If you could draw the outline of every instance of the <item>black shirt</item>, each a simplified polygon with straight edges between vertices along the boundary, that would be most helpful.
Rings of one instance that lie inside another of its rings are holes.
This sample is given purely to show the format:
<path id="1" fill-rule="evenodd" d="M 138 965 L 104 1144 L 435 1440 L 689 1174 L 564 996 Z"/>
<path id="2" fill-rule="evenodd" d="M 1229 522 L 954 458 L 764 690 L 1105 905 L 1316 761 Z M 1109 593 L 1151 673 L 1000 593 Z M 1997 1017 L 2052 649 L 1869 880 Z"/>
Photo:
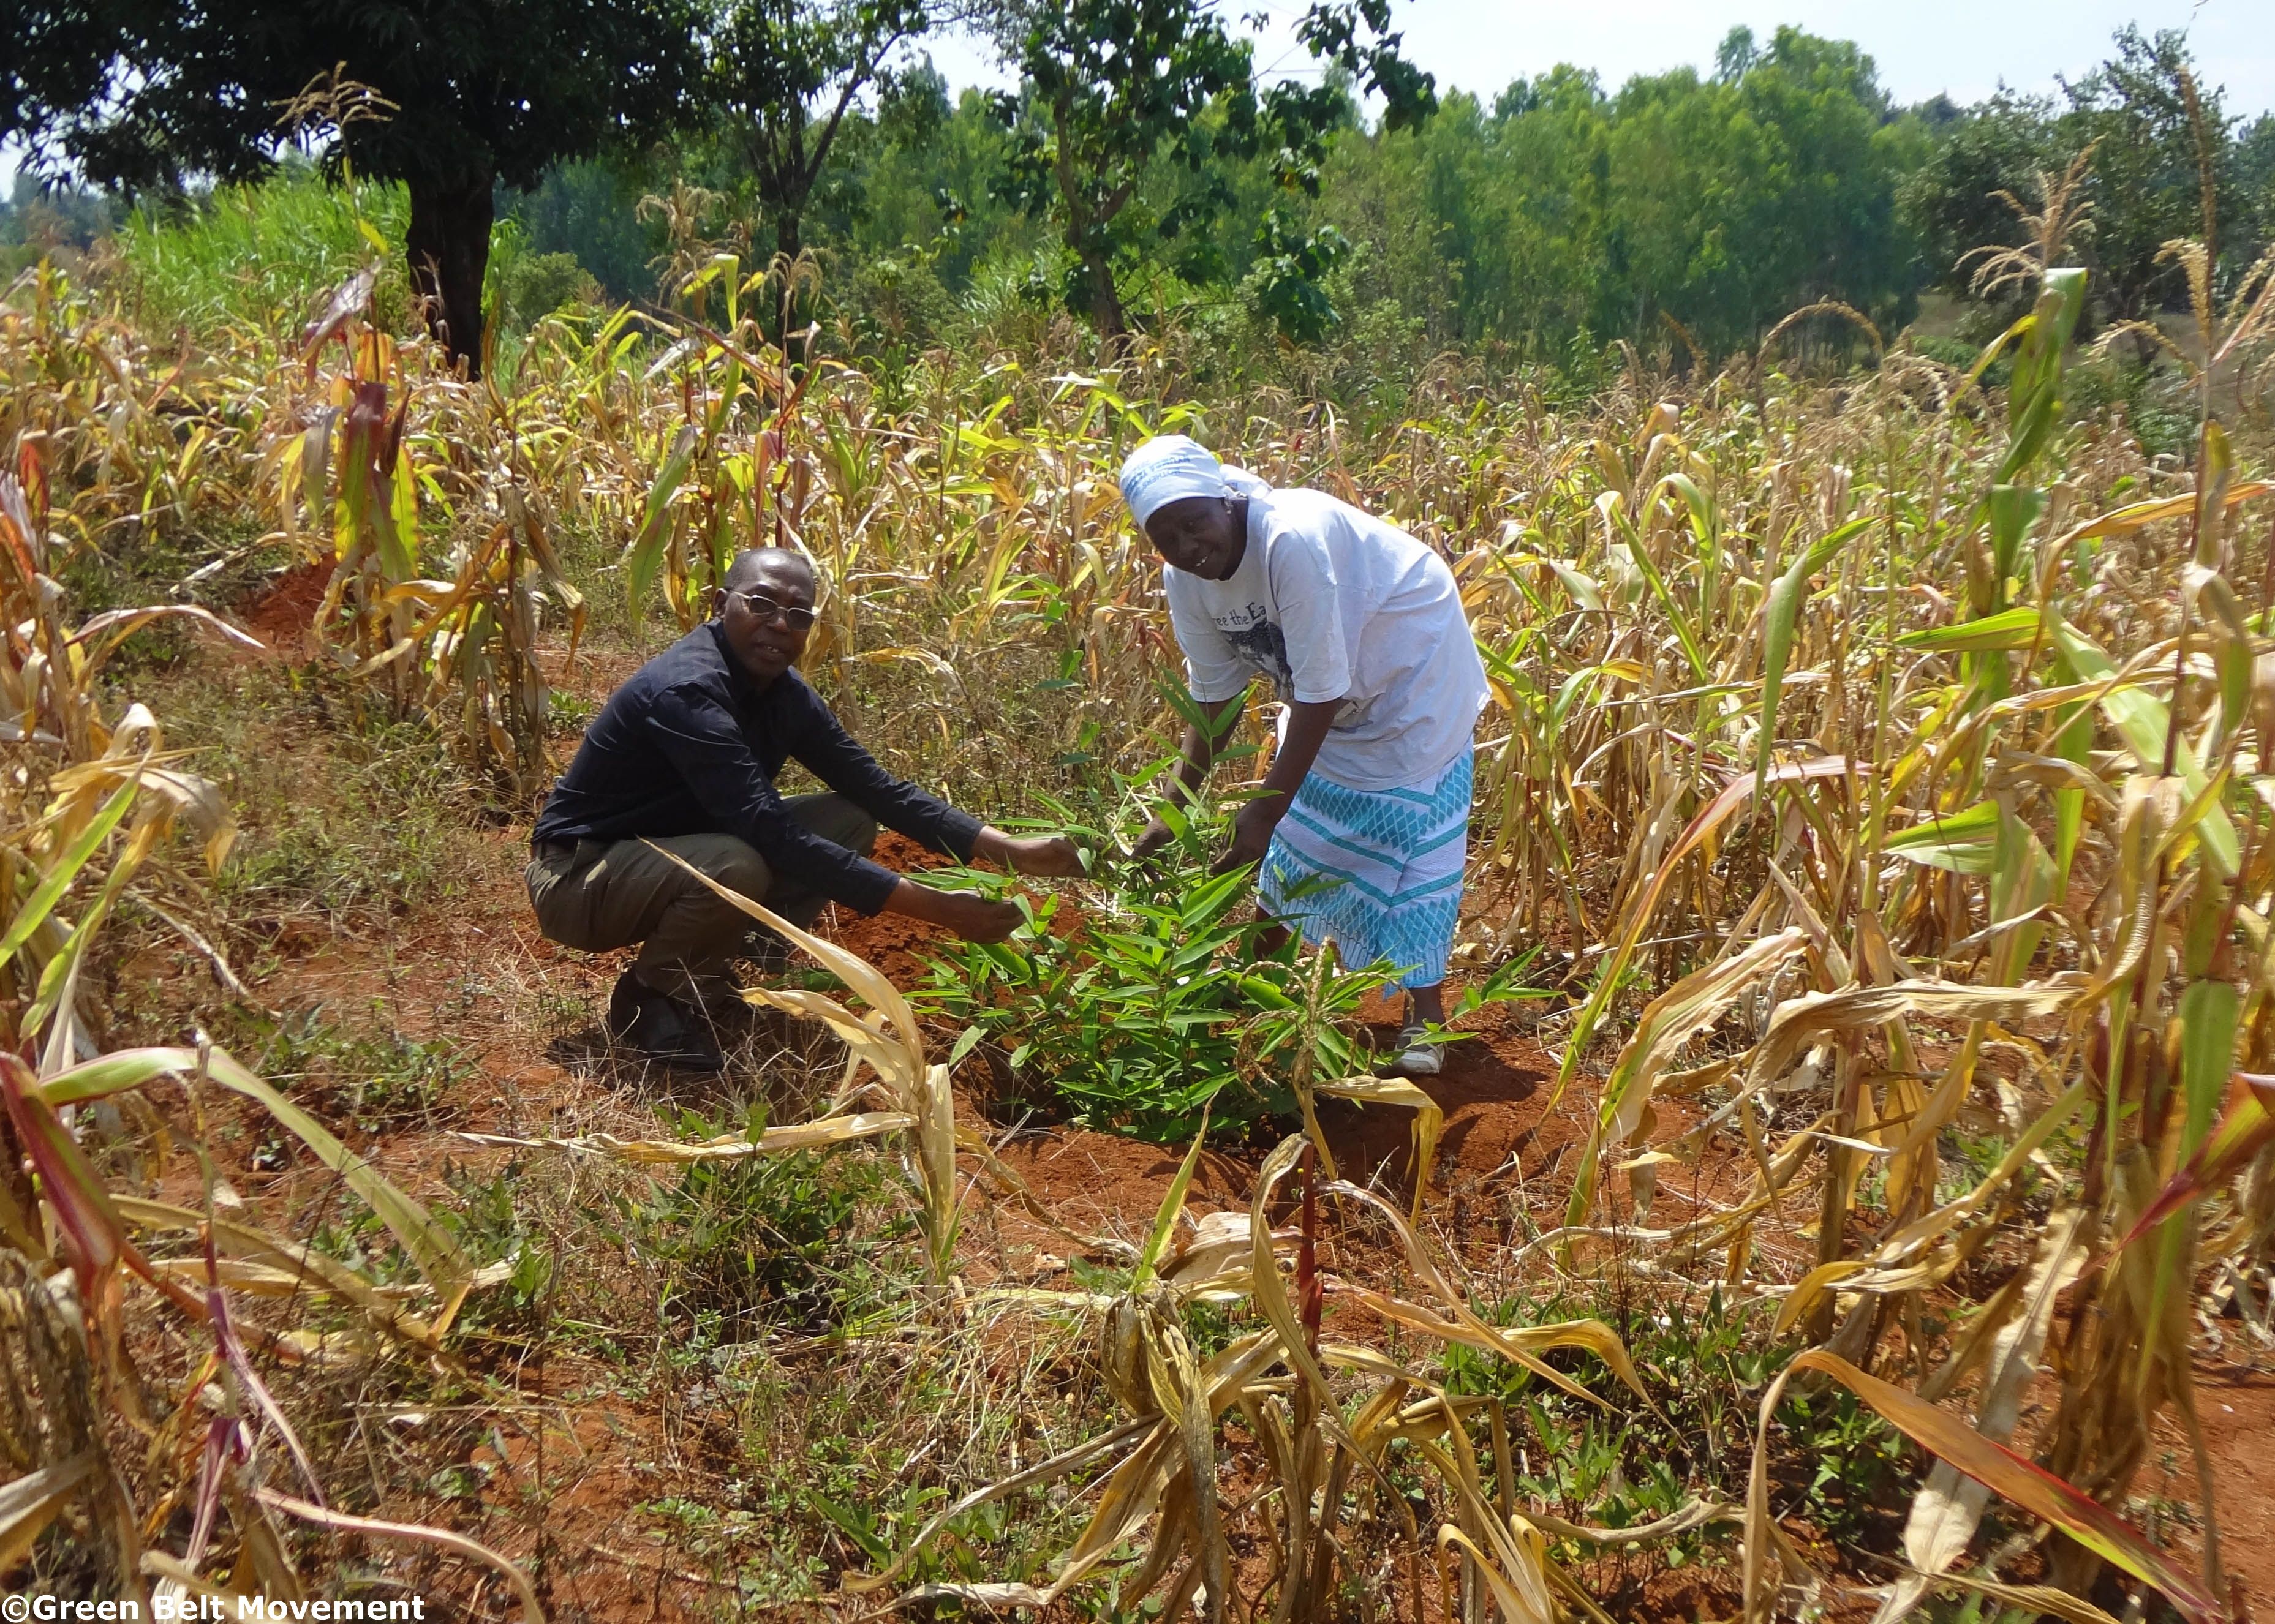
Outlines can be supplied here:
<path id="1" fill-rule="evenodd" d="M 776 875 L 789 876 L 866 914 L 880 912 L 898 880 L 895 872 L 812 833 L 788 814 L 772 781 L 792 757 L 880 822 L 936 850 L 969 862 L 981 821 L 887 774 L 850 736 L 811 687 L 792 669 L 760 690 L 733 659 L 715 623 L 705 623 L 648 661 L 615 692 L 587 730 L 571 765 L 553 788 L 532 835 L 536 841 L 615 840 L 723 832 L 748 841 Z"/>

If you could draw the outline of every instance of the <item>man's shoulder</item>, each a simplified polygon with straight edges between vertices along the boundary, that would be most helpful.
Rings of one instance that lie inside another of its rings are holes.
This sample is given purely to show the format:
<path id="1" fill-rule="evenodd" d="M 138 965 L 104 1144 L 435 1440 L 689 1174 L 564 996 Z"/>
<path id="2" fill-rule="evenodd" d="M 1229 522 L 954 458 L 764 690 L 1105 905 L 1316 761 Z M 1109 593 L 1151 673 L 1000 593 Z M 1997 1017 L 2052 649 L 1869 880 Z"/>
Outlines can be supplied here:
<path id="1" fill-rule="evenodd" d="M 699 626 L 647 660 L 617 690 L 618 694 L 639 698 L 652 697 L 673 689 L 689 687 L 723 688 L 729 676 L 725 659 L 707 623 Z"/>

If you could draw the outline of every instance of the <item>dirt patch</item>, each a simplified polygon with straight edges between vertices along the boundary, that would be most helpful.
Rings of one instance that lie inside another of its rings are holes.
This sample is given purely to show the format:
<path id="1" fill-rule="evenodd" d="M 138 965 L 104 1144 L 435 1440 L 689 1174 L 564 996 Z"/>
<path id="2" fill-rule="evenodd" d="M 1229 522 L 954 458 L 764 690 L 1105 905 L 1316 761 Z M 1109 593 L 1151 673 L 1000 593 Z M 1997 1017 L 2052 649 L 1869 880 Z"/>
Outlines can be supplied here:
<path id="1" fill-rule="evenodd" d="M 2275 1595 L 2275 1522 L 2268 1509 L 2275 1504 L 2275 1372 L 2200 1356 L 2195 1363 L 2196 1401 L 2211 1468 L 2223 1571 L 2232 1582 L 2243 1585 L 2254 1615 L 2262 1616 Z M 2186 1429 L 2168 1409 L 2154 1423 L 2152 1446 L 2132 1485 L 2133 1496 L 2164 1504 L 2158 1536 L 2191 1568 L 2201 1565 L 2202 1552 L 2196 1468 Z"/>
<path id="2" fill-rule="evenodd" d="M 238 605 L 238 613 L 246 628 L 270 647 L 276 658 L 294 664 L 314 656 L 317 651 L 313 624 L 327 593 L 334 567 L 331 559 L 314 559 L 290 566 L 267 585 Z"/>
<path id="3" fill-rule="evenodd" d="M 2213 1466 L 2224 1565 L 2231 1575 L 2241 1579 L 2261 1610 L 2275 1600 L 2275 1373 L 2233 1367 L 2212 1369 L 2198 1367 L 2196 1398 Z"/>

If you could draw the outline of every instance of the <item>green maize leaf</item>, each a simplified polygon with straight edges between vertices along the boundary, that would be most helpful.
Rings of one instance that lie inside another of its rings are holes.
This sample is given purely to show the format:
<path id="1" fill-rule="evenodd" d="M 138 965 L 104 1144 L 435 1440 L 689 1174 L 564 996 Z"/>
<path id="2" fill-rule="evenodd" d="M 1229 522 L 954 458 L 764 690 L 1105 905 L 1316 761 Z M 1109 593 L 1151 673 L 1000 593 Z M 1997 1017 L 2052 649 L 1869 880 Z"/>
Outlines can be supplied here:
<path id="1" fill-rule="evenodd" d="M 2019 606 L 1950 625 L 1901 634 L 1895 639 L 1896 646 L 1908 649 L 1939 652 L 2008 651 L 2029 647 L 2040 635 L 2041 617 L 2037 608 Z"/>
<path id="2" fill-rule="evenodd" d="M 2087 274 L 2081 268 L 2048 269 L 2032 313 L 2018 325 L 2021 340 L 2009 387 L 2010 444 L 1996 474 L 1995 484 L 2007 484 L 2036 459 L 2060 420 L 2063 366 L 2070 337 L 2083 305 Z"/>
<path id="3" fill-rule="evenodd" d="M 1719 525 L 1713 504 L 1688 475 L 1677 472 L 1664 476 L 1659 482 L 1659 490 L 1672 488 L 1681 495 L 1688 510 L 1696 539 L 1703 545 L 1711 544 L 1719 532 Z"/>
<path id="4" fill-rule="evenodd" d="M 1202 1124 L 1161 1202 L 1145 1246 L 1138 1258 L 1131 1287 L 1132 1294 L 1140 1292 L 1152 1282 L 1175 1229 L 1206 1142 L 1207 1127 L 1205 1111 Z"/>
<path id="5" fill-rule="evenodd" d="M 2086 791 L 2081 788 L 2055 790 L 2056 837 L 2054 895 L 2064 895 L 2083 826 Z M 2062 719 L 2049 753 L 2090 771 L 2091 729 L 2085 722 L 2088 707 L 2082 703 L 2060 706 L 2056 714 Z"/>
<path id="6" fill-rule="evenodd" d="M 2152 1232 L 2176 1212 L 2217 1189 L 2249 1166 L 2266 1145 L 2275 1142 L 2275 1076 L 2236 1073 L 2235 1079 L 2245 1085 L 2187 1162 L 2146 1208 L 2119 1243 L 2120 1251 Z"/>
<path id="7" fill-rule="evenodd" d="M 1545 562 L 1576 602 L 1586 610 L 1600 613 L 1606 608 L 1600 590 L 1591 578 L 1564 562 L 1553 558 L 1543 558 Z"/>
<path id="8" fill-rule="evenodd" d="M 388 501 L 386 517 L 376 527 L 383 570 L 390 582 L 408 581 L 419 575 L 418 485 L 413 476 L 408 446 L 400 440 L 407 401 L 398 411 L 392 433 L 397 441 L 394 465 L 386 473 Z"/>
<path id="9" fill-rule="evenodd" d="M 1765 610 L 1763 691 L 1754 790 L 1758 796 L 1765 786 L 1776 734 L 1781 690 L 1800 611 L 1810 578 L 1828 564 L 1845 544 L 1875 522 L 1871 517 L 1850 520 L 1830 532 L 1800 553 L 1772 586 Z M 1702 667 L 1699 681 L 1706 681 Z"/>
<path id="10" fill-rule="evenodd" d="M 1710 669 L 1690 620 L 1681 609 L 1660 572 L 1651 561 L 1640 538 L 1621 517 L 1620 520 L 1631 556 L 1665 610 L 1696 681 L 1703 685 L 1712 681 Z"/>
<path id="11" fill-rule="evenodd" d="M 2099 706 L 2144 772 L 2161 772 L 2165 755 L 2169 711 L 2165 702 L 2135 687 L 2119 684 L 2100 696 Z M 2047 626 L 2055 646 L 2078 683 L 2105 683 L 2115 680 L 2118 668 L 2097 646 L 2055 614 L 2048 613 Z M 2241 841 L 2234 825 L 2222 807 L 2207 806 L 2199 827 L 2202 843 L 2215 872 L 2223 879 L 2235 875 L 2241 858 Z M 2192 804 L 2209 789 L 2209 777 L 2185 738 L 2173 742 L 2173 764 Z"/>
<path id="12" fill-rule="evenodd" d="M 2256 654 L 2249 618 L 2230 584 L 2216 570 L 2202 563 L 2190 563 L 2183 572 L 2187 593 L 2204 610 L 2213 640 L 2213 657 L 2219 684 L 2222 721 L 2220 736 L 2226 737 L 2243 724 L 2249 706 Z"/>
<path id="13" fill-rule="evenodd" d="M 72 974 L 87 948 L 100 929 L 123 888 L 147 854 L 155 830 L 147 826 L 126 842 L 95 898 L 71 932 L 63 947 L 42 968 L 34 1001 L 19 1022 L 19 1031 L 26 1036 L 42 1031 L 66 996 Z"/>
<path id="14" fill-rule="evenodd" d="M 2180 1154 L 2191 1159 L 2202 1149 L 2226 1089 L 2232 1065 L 2241 999 L 2237 988 L 2223 981 L 2198 979 L 2183 993 L 2177 1013 L 2181 1030 L 2181 1076 L 2184 1114 Z M 2176 1280 L 2184 1280 L 2188 1271 L 2189 1235 L 2182 1224 L 2166 1224 L 2158 1238 L 2146 1324 L 2162 1325 Z M 2157 1341 L 2151 1337 L 2140 1349 L 2143 1366 L 2154 1356 Z"/>
<path id="15" fill-rule="evenodd" d="M 60 856 L 19 910 L 4 938 L 0 938 L 0 963 L 13 958 L 50 913 L 72 880 L 132 806 L 140 787 L 139 777 L 122 784 Z"/>
<path id="16" fill-rule="evenodd" d="M 670 535 L 669 512 L 673 499 L 691 467 L 698 437 L 693 425 L 685 425 L 677 433 L 650 488 L 640 528 L 627 555 L 628 601 L 636 621 L 642 604 L 661 570 L 665 546 Z"/>
<path id="17" fill-rule="evenodd" d="M 2202 427 L 2197 469 L 2195 563 L 2203 568 L 2215 567 L 2221 556 L 2220 538 L 2225 525 L 2227 494 L 2234 482 L 2235 461 L 2230 442 L 2218 420 L 2207 418 Z"/>
<path id="18" fill-rule="evenodd" d="M 2046 506 L 2046 494 L 2037 487 L 1999 485 L 1992 487 L 1987 505 L 1998 593 L 2003 597 L 2007 584 L 2018 572 L 2022 539 Z"/>
<path id="19" fill-rule="evenodd" d="M 2203 1146 L 2228 1086 L 2242 997 L 2236 987 L 2224 980 L 2201 979 L 2191 984 L 2183 994 L 2177 1016 L 2181 1026 L 2181 1075 L 2185 1111 L 2180 1155 L 2191 1157 Z"/>
<path id="20" fill-rule="evenodd" d="M 2055 866 L 2034 832 L 2003 800 L 1999 804 L 1991 873 L 1991 918 L 1997 923 L 2024 919 L 2052 897 Z M 2046 927 L 2041 923 L 2026 923 L 2000 933 L 1992 955 L 1990 979 L 2001 985 L 2013 985 L 2044 936 Z"/>
<path id="21" fill-rule="evenodd" d="M 2000 810 L 1995 803 L 1984 801 L 1950 815 L 1932 818 L 1886 835 L 1882 847 L 1887 854 L 1955 872 L 1986 876 L 1992 872 L 2000 825 Z"/>

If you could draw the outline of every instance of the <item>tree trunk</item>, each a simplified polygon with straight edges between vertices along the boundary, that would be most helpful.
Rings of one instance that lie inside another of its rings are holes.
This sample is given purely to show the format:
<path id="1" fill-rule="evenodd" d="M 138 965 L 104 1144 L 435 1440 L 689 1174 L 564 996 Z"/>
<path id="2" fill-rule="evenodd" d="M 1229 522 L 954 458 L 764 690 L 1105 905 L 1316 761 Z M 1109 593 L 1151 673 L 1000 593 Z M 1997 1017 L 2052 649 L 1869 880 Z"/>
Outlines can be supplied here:
<path id="1" fill-rule="evenodd" d="M 1092 322 L 1101 338 L 1110 349 L 1118 349 L 1129 334 L 1125 311 L 1119 298 L 1109 258 L 1106 253 L 1078 248 L 1087 284 Z"/>
<path id="2" fill-rule="evenodd" d="M 494 216 L 492 178 L 486 168 L 476 181 L 440 182 L 414 177 L 409 183 L 411 213 L 404 242 L 412 291 L 420 301 L 431 332 L 445 344 L 452 362 L 464 362 L 469 378 L 480 376 L 483 329 L 481 299 Z"/>

